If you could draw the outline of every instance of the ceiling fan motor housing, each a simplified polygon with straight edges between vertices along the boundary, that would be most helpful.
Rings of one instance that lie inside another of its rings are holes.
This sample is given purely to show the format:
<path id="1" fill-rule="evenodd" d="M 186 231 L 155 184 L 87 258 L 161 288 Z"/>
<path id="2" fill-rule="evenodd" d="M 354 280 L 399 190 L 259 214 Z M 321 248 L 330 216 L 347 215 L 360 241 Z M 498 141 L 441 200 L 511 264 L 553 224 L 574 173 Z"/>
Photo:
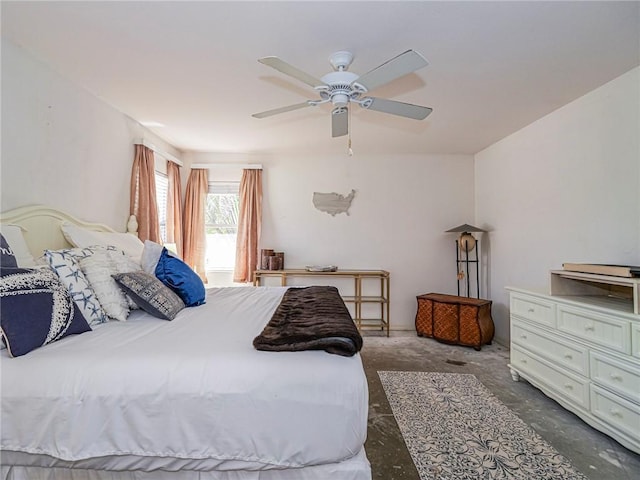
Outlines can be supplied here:
<path id="1" fill-rule="evenodd" d="M 359 76 L 351 72 L 341 70 L 329 73 L 321 78 L 322 82 L 329 88 L 324 90 L 334 106 L 339 107 L 343 107 L 347 105 L 351 99 L 359 97 L 362 92 L 353 88 L 352 84 Z"/>

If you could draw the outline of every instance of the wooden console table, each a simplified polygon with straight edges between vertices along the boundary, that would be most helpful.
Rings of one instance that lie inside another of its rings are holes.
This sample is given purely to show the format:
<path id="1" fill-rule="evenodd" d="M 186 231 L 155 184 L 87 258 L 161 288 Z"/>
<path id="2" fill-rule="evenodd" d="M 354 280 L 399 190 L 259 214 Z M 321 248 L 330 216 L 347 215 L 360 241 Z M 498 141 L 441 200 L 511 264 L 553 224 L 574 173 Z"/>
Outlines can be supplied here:
<path id="1" fill-rule="evenodd" d="M 389 336 L 390 285 L 390 276 L 388 271 L 382 270 L 338 270 L 334 272 L 310 271 L 303 269 L 285 269 L 281 270 L 257 270 L 253 272 L 253 286 L 259 286 L 263 284 L 263 280 L 269 277 L 280 277 L 280 286 L 295 285 L 294 278 L 307 277 L 323 277 L 325 282 L 330 278 L 353 278 L 353 295 L 346 295 L 340 292 L 345 303 L 353 304 L 354 321 L 359 329 L 379 329 L 383 331 Z M 379 295 L 364 295 L 363 284 L 366 280 L 373 281 L 379 280 Z M 363 304 L 379 304 L 379 315 L 374 318 L 365 316 L 363 309 Z"/>

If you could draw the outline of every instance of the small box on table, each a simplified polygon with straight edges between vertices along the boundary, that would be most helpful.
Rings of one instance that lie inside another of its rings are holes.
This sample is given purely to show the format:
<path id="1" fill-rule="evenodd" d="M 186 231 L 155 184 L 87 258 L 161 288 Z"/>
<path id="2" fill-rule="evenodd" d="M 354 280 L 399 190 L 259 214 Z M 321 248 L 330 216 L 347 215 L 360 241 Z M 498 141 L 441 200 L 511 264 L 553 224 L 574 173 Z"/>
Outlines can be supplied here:
<path id="1" fill-rule="evenodd" d="M 476 350 L 480 350 L 482 345 L 491 344 L 494 334 L 494 326 L 491 314 L 492 301 L 488 300 L 433 293 L 417 296 L 418 307 L 415 321 L 416 329 L 418 336 L 432 337 L 441 342 L 474 347 Z"/>

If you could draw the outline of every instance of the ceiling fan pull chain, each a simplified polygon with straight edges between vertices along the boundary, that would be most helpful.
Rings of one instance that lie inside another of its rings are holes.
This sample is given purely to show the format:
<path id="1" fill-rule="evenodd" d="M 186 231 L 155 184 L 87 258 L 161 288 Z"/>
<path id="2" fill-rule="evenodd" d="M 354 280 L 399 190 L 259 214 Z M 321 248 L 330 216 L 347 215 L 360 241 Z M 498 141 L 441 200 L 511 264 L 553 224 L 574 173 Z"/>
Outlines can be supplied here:
<path id="1" fill-rule="evenodd" d="M 352 145 L 351 138 L 351 131 L 352 127 L 351 116 L 351 109 L 348 109 L 348 117 L 349 115 L 348 123 L 349 127 L 348 134 L 348 156 L 352 157 L 353 155 Z"/>

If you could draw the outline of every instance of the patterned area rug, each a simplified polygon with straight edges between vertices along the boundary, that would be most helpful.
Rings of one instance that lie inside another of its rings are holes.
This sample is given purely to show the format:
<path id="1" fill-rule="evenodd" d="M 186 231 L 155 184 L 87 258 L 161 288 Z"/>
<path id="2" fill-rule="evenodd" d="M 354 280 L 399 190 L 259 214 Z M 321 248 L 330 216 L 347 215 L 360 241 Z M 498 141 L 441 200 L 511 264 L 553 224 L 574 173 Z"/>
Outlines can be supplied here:
<path id="1" fill-rule="evenodd" d="M 488 480 L 501 479 L 536 480 L 586 480 L 585 476 L 575 470 L 570 463 L 490 392 L 474 375 L 467 374 L 380 371 L 379 375 L 389 402 L 406 444 L 422 480 Z"/>

